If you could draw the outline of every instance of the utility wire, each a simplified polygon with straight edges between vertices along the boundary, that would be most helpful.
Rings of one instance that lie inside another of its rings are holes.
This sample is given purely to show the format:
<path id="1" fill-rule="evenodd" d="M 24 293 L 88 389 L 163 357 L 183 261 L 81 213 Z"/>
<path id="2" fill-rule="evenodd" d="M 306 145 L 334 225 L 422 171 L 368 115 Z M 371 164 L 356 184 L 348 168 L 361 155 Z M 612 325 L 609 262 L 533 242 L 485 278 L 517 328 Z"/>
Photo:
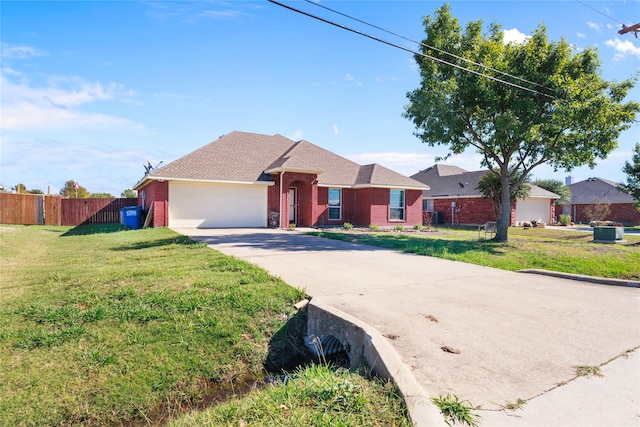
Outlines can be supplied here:
<path id="1" fill-rule="evenodd" d="M 557 97 L 529 88 L 488 75 L 482 73 L 474 70 L 469 69 L 457 64 L 446 61 L 442 59 L 418 52 L 413 50 L 359 31 L 309 13 L 284 4 L 274 0 L 267 0 L 269 2 L 309 17 L 345 30 L 379 42 L 411 53 L 415 55 L 421 56 L 461 70 L 487 78 L 494 81 L 536 94 L 543 95 L 554 99 L 558 99 Z"/>
<path id="2" fill-rule="evenodd" d="M 579 3 L 608 18 L 624 26 L 625 24 L 618 20 L 612 17 L 593 7 L 582 1 L 578 0 L 575 0 Z"/>
<path id="3" fill-rule="evenodd" d="M 404 36 L 367 22 L 328 7 L 310 0 L 305 0 L 306 2 L 330 11 L 376 29 L 395 36 L 410 42 L 452 57 L 469 63 L 474 65 L 500 74 L 547 90 L 552 92 L 552 90 L 538 83 L 510 74 L 471 60 L 423 43 L 416 41 Z"/>

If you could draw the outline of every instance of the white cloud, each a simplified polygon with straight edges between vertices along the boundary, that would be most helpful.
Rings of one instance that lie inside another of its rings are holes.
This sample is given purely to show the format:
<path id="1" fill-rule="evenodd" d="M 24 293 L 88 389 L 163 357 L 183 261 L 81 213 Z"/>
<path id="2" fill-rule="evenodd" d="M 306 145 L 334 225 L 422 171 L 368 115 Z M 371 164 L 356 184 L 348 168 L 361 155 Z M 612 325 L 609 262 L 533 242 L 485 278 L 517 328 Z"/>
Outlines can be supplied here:
<path id="1" fill-rule="evenodd" d="M 339 129 L 337 125 L 338 124 L 333 124 L 333 125 L 332 129 L 335 134 L 338 134 L 339 133 Z"/>
<path id="2" fill-rule="evenodd" d="M 46 54 L 32 46 L 18 45 L 12 45 L 5 43 L 1 43 L 1 55 L 3 59 L 24 59 L 29 57 L 38 56 L 42 56 Z"/>
<path id="3" fill-rule="evenodd" d="M 587 22 L 586 25 L 592 29 L 599 31 L 601 27 L 600 26 L 600 25 L 594 22 Z"/>
<path id="4" fill-rule="evenodd" d="M 585 34 L 581 32 L 577 32 L 576 35 L 577 37 L 582 39 L 586 38 L 586 35 Z"/>
<path id="5" fill-rule="evenodd" d="M 120 84 L 112 83 L 88 82 L 78 77 L 60 77 L 50 78 L 44 87 L 33 87 L 27 79 L 18 72 L 7 73 L 4 68 L 0 77 L 2 89 L 2 122 L 0 126 L 4 130 L 26 129 L 38 127 L 61 128 L 103 129 L 113 127 L 143 128 L 144 127 L 127 119 L 114 116 L 107 114 L 83 111 L 80 107 L 99 101 L 129 101 L 136 93 Z"/>
<path id="6" fill-rule="evenodd" d="M 518 44 L 523 43 L 528 37 L 527 35 L 521 32 L 518 29 L 514 28 L 513 29 L 505 30 L 503 32 L 504 38 L 504 42 L 506 43 L 510 43 L 512 42 Z"/>
<path id="7" fill-rule="evenodd" d="M 608 40 L 604 42 L 605 46 L 613 49 L 616 53 L 614 59 L 616 60 L 620 60 L 624 59 L 627 55 L 633 56 L 640 57 L 640 47 L 637 46 L 629 40 L 621 40 L 617 38 L 613 40 Z"/>
<path id="8" fill-rule="evenodd" d="M 363 83 L 355 79 L 351 74 L 347 73 L 344 78 L 345 81 L 352 82 L 359 86 L 362 86 Z"/>
<path id="9" fill-rule="evenodd" d="M 304 131 L 299 129 L 298 129 L 294 131 L 291 137 L 288 138 L 292 140 L 294 141 L 298 141 L 301 140 L 304 134 Z"/>
<path id="10" fill-rule="evenodd" d="M 56 140 L 34 140 L 36 141 L 2 142 L 2 164 L 4 185 L 11 186 L 22 181 L 27 187 L 41 189 L 46 193 L 49 187 L 52 194 L 57 194 L 66 180 L 74 179 L 91 192 L 108 192 L 118 197 L 123 189 L 132 187 L 144 174 L 143 166 L 147 159 L 155 160 L 151 155 L 141 150 L 123 149 L 100 145 L 69 144 Z"/>

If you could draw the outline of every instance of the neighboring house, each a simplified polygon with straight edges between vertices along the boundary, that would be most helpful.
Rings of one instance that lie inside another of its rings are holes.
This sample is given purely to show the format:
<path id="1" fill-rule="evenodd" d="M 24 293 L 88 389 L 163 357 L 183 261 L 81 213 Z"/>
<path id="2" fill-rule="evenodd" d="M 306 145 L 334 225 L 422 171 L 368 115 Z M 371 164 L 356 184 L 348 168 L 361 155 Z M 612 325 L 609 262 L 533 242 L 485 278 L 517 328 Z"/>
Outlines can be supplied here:
<path id="1" fill-rule="evenodd" d="M 430 189 L 423 192 L 423 209 L 426 220 L 448 224 L 468 224 L 477 225 L 496 220 L 492 200 L 483 197 L 477 188 L 480 181 L 489 171 L 488 170 L 470 171 L 454 166 L 437 164 L 411 176 L 414 180 L 429 184 Z M 559 196 L 542 188 L 532 185 L 528 197 L 512 203 L 510 225 L 517 225 L 527 222 L 536 221 L 546 223 L 554 223 L 552 204 Z"/>
<path id="2" fill-rule="evenodd" d="M 422 193 L 428 186 L 376 164 L 362 166 L 303 140 L 295 142 L 280 135 L 271 136 L 235 131 L 160 168 L 151 171 L 133 187 L 138 193 L 139 202 L 145 211 L 153 209 L 153 226 L 217 228 L 215 227 L 286 227 L 291 224 L 307 227 L 341 225 L 348 222 L 354 225 L 367 226 L 373 224 L 381 226 L 418 224 L 422 222 Z"/>
<path id="3" fill-rule="evenodd" d="M 571 215 L 572 221 L 579 223 L 589 223 L 594 218 L 589 218 L 588 212 L 593 210 L 599 205 L 607 205 L 610 213 L 604 219 L 630 225 L 640 224 L 640 213 L 636 207 L 636 202 L 632 196 L 620 190 L 618 183 L 608 180 L 596 177 L 575 183 L 571 183 L 571 178 L 568 178 L 567 184 L 572 193 L 570 204 L 563 205 L 563 213 Z"/>

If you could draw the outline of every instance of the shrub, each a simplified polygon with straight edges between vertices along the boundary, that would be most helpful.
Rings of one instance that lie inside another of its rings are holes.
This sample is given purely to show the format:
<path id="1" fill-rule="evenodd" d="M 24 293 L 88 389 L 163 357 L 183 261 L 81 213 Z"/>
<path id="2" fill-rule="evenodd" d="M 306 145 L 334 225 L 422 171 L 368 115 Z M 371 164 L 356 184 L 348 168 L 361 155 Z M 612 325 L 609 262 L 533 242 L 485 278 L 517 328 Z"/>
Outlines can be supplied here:
<path id="1" fill-rule="evenodd" d="M 346 221 L 343 225 L 343 229 L 347 230 L 351 230 L 353 227 L 353 225 L 351 223 L 347 222 Z"/>
<path id="2" fill-rule="evenodd" d="M 296 225 L 292 223 L 287 226 L 287 230 L 292 231 L 294 231 L 296 229 Z"/>
<path id="3" fill-rule="evenodd" d="M 370 226 L 369 224 L 369 228 L 374 231 L 378 231 L 379 230 L 379 226 L 375 224 L 371 224 Z"/>
<path id="4" fill-rule="evenodd" d="M 416 230 L 420 231 L 421 230 L 424 228 L 422 224 L 414 224 L 413 229 Z"/>
<path id="5" fill-rule="evenodd" d="M 394 227 L 394 230 L 397 231 L 403 231 L 404 229 L 403 225 L 398 225 Z"/>
<path id="6" fill-rule="evenodd" d="M 571 220 L 571 216 L 567 214 L 562 214 L 560 215 L 559 216 L 559 221 L 561 225 L 566 226 L 570 224 Z"/>

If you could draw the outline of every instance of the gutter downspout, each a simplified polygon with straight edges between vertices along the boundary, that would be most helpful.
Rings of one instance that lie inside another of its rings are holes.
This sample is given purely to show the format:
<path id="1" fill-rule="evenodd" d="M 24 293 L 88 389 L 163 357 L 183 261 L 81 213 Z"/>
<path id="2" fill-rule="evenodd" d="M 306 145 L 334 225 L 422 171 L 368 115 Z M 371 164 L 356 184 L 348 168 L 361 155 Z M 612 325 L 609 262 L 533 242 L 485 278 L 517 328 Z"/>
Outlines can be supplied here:
<path id="1" fill-rule="evenodd" d="M 282 226 L 282 222 L 283 202 L 283 177 L 285 172 L 283 170 L 280 175 L 280 193 L 279 200 L 280 204 L 279 209 L 279 223 L 280 228 L 284 228 Z"/>

